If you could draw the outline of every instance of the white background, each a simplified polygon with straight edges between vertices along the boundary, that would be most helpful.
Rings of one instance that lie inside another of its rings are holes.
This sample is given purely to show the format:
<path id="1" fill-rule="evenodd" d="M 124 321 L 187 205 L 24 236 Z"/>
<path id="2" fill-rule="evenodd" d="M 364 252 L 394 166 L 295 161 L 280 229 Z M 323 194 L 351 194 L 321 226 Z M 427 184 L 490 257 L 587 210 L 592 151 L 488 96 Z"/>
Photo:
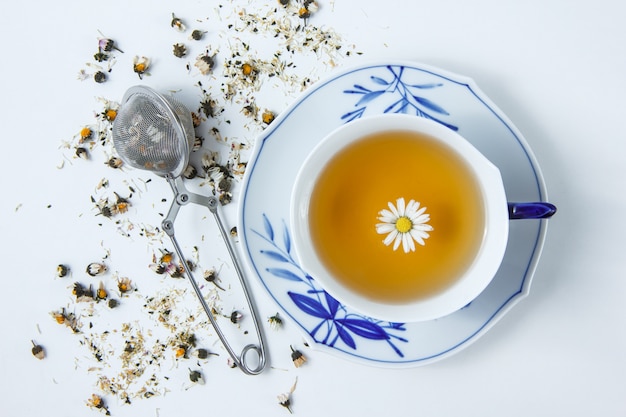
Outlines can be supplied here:
<path id="1" fill-rule="evenodd" d="M 358 365 L 304 347 L 298 327 L 289 322 L 275 333 L 267 328 L 271 367 L 260 376 L 249 377 L 227 367 L 225 352 L 201 364 L 207 384 L 193 387 L 186 378 L 187 368 L 196 368 L 196 361 L 163 365 L 159 372 L 170 377 L 167 394 L 125 405 L 113 395 L 104 397 L 114 416 L 241 415 L 287 415 L 275 398 L 299 379 L 291 401 L 294 415 L 545 416 L 626 416 L 626 354 L 624 239 L 626 136 L 623 129 L 626 63 L 625 5 L 617 0 L 579 1 L 373 1 L 319 1 L 321 7 L 309 23 L 330 28 L 342 36 L 346 49 L 363 53 L 338 60 L 339 66 L 388 58 L 419 61 L 473 78 L 523 133 L 541 165 L 551 202 L 560 210 L 550 222 L 546 244 L 528 296 L 481 339 L 456 355 L 428 366 L 403 370 L 387 370 Z M 206 20 L 220 3 L 223 17 L 242 7 L 266 12 L 278 4 L 273 1 L 105 1 L 8 1 L 2 8 L 1 41 L 0 112 L 3 174 L 0 225 L 2 264 L 0 375 L 0 417 L 31 415 L 65 416 L 98 415 L 84 404 L 97 390 L 88 351 L 66 327 L 57 325 L 48 313 L 72 302 L 72 282 L 99 283 L 84 274 L 84 266 L 111 251 L 107 260 L 115 269 L 101 279 L 111 281 L 115 270 L 132 277 L 142 296 L 171 285 L 186 286 L 145 273 L 153 249 L 143 241 L 124 238 L 104 219 L 95 216 L 90 198 L 99 179 L 106 176 L 118 184 L 136 171 L 112 172 L 101 160 L 79 161 L 59 147 L 92 120 L 99 107 L 96 96 L 119 101 L 126 87 L 140 83 L 164 90 L 179 90 L 192 105 L 198 97 L 197 80 L 208 86 L 215 81 L 185 70 L 171 53 L 171 44 L 187 38 L 169 27 L 172 11 L 193 26 L 207 29 L 207 42 L 221 45 L 218 58 L 228 54 L 225 38 L 218 37 L 217 21 Z M 118 41 L 122 50 L 106 84 L 77 80 L 76 76 L 94 54 L 99 31 Z M 154 178 L 149 188 L 133 199 L 132 215 L 156 226 L 167 205 L 159 202 L 170 193 L 160 179 L 144 172 L 140 178 Z M 145 316 L 123 306 L 117 311 L 92 317 L 97 327 L 124 320 L 154 325 Z M 270 83 L 258 96 L 277 113 L 296 97 Z M 139 80 L 130 69 L 134 54 L 153 58 L 152 76 Z M 252 284 L 263 321 L 277 310 L 258 283 Z M 289 344 L 303 350 L 309 361 L 298 370 L 291 364 Z M 320 61 L 316 67 L 301 66 L 301 74 L 325 75 L 331 69 Z M 47 357 L 40 362 L 31 355 L 32 339 L 46 347 Z M 71 264 L 73 276 L 63 279 L 54 277 L 57 263 Z M 252 143 L 256 134 L 232 127 L 232 134 Z M 222 133 L 230 134 L 229 127 L 221 124 Z"/>

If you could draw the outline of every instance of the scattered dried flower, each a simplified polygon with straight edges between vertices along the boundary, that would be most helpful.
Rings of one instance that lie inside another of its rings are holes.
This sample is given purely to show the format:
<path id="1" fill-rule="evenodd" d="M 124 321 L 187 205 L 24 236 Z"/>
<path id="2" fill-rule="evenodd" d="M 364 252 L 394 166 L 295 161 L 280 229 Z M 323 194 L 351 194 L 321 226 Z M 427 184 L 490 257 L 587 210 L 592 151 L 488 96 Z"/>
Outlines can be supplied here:
<path id="1" fill-rule="evenodd" d="M 135 56 L 133 60 L 133 71 L 138 74 L 139 78 L 143 79 L 144 74 L 147 74 L 147 72 L 150 66 L 150 59 L 144 56 L 140 57 L 139 56 Z"/>
<path id="2" fill-rule="evenodd" d="M 102 71 L 97 71 L 94 75 L 93 77 L 95 82 L 98 83 L 104 83 L 107 79 L 106 73 L 105 73 Z"/>
<path id="3" fill-rule="evenodd" d="M 206 31 L 197 30 L 193 30 L 190 36 L 190 39 L 198 41 L 199 40 L 201 40 L 206 32 Z"/>
<path id="4" fill-rule="evenodd" d="M 110 415 L 110 412 L 104 401 L 100 396 L 96 394 L 92 394 L 92 396 L 88 401 L 87 399 L 87 404 L 89 407 L 97 409 L 105 413 L 105 415 Z"/>
<path id="5" fill-rule="evenodd" d="M 201 372 L 197 370 L 193 370 L 189 369 L 190 373 L 189 378 L 192 382 L 204 385 L 204 380 L 203 376 Z"/>
<path id="6" fill-rule="evenodd" d="M 98 38 L 98 47 L 99 51 L 111 52 L 112 50 L 116 50 L 122 53 L 123 53 L 123 51 L 117 47 L 117 46 L 114 40 L 107 38 Z"/>
<path id="7" fill-rule="evenodd" d="M 123 277 L 118 279 L 117 284 L 120 294 L 124 294 L 132 290 L 132 283 L 130 279 L 126 277 Z"/>
<path id="8" fill-rule="evenodd" d="M 90 139 L 92 139 L 93 135 L 93 131 L 90 127 L 86 126 L 80 130 L 79 135 L 79 143 L 82 143 Z"/>
<path id="9" fill-rule="evenodd" d="M 115 299 L 109 299 L 107 306 L 112 309 L 115 308 L 119 305 L 119 302 Z"/>
<path id="10" fill-rule="evenodd" d="M 75 282 L 72 289 L 72 293 L 76 298 L 76 302 L 90 302 L 94 300 L 94 295 L 92 286 L 86 287 L 79 283 Z"/>
<path id="11" fill-rule="evenodd" d="M 105 163 L 110 167 L 116 169 L 121 168 L 122 164 L 123 166 L 123 160 L 120 158 L 116 157 L 112 157 Z"/>
<path id="12" fill-rule="evenodd" d="M 205 280 L 208 282 L 212 283 L 218 288 L 223 291 L 225 290 L 216 282 L 220 280 L 219 279 L 217 271 L 213 268 L 212 268 L 208 270 L 205 270 L 203 275 Z"/>
<path id="13" fill-rule="evenodd" d="M 198 56 L 194 65 L 200 71 L 202 75 L 206 75 L 212 72 L 215 65 L 214 60 L 214 56 L 209 55 L 209 53 L 207 52 L 199 56 Z"/>
<path id="14" fill-rule="evenodd" d="M 295 367 L 298 368 L 303 365 L 306 361 L 306 357 L 298 350 L 294 350 L 294 349 L 291 345 L 290 347 L 292 352 L 291 354 L 291 358 Z"/>
<path id="15" fill-rule="evenodd" d="M 171 27 L 183 33 L 186 29 L 186 27 L 183 22 L 180 18 L 176 17 L 174 13 L 172 13 Z"/>
<path id="16" fill-rule="evenodd" d="M 94 263 L 90 263 L 86 268 L 86 273 L 93 277 L 104 274 L 107 270 L 107 268 L 105 264 L 96 262 L 92 262 Z"/>
<path id="17" fill-rule="evenodd" d="M 38 359 L 41 360 L 45 358 L 45 351 L 44 349 L 41 345 L 37 344 L 33 341 L 32 342 L 33 346 L 31 350 L 32 354 Z"/>
<path id="18" fill-rule="evenodd" d="M 234 311 L 233 311 L 229 317 L 230 321 L 235 324 L 236 324 L 240 323 L 243 317 L 243 314 L 240 312 L 236 310 Z"/>
<path id="19" fill-rule="evenodd" d="M 198 173 L 197 169 L 192 165 L 188 165 L 182 174 L 184 178 L 188 179 L 192 179 L 196 177 Z"/>
<path id="20" fill-rule="evenodd" d="M 173 53 L 175 57 L 181 58 L 187 55 L 187 49 L 185 45 L 180 43 L 177 43 L 173 45 Z"/>
<path id="21" fill-rule="evenodd" d="M 96 299 L 99 300 L 104 300 L 108 297 L 108 293 L 105 288 L 104 285 L 105 284 L 101 281 L 97 290 L 96 291 Z"/>
<path id="22" fill-rule="evenodd" d="M 57 276 L 61 278 L 66 277 L 70 272 L 70 268 L 67 266 L 63 264 L 59 264 L 57 267 Z"/>
<path id="23" fill-rule="evenodd" d="M 262 121 L 267 125 L 268 125 L 275 120 L 275 114 L 271 111 L 269 110 L 265 110 L 262 114 Z"/>
<path id="24" fill-rule="evenodd" d="M 277 330 L 282 327 L 283 322 L 278 313 L 276 313 L 276 314 L 268 318 L 268 321 L 271 329 L 276 330 Z"/>
<path id="25" fill-rule="evenodd" d="M 294 383 L 288 392 L 278 395 L 277 397 L 280 405 L 284 407 L 288 410 L 291 415 L 293 412 L 291 408 L 291 397 L 296 388 L 297 382 L 297 376 Z"/>

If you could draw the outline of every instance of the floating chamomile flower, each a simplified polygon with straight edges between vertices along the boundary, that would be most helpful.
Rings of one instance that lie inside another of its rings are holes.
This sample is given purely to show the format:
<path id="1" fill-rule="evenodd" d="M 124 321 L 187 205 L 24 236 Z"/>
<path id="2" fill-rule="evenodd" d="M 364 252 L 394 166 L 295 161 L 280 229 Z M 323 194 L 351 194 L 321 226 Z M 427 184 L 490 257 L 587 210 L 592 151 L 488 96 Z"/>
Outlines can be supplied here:
<path id="1" fill-rule="evenodd" d="M 384 209 L 379 212 L 378 220 L 382 222 L 376 225 L 376 229 L 379 234 L 387 234 L 383 242 L 388 247 L 393 241 L 393 248 L 394 252 L 402 242 L 404 252 L 408 253 L 415 250 L 415 242 L 423 246 L 425 244 L 424 240 L 430 236 L 428 232 L 432 231 L 433 227 L 426 223 L 430 220 L 430 215 L 425 213 L 426 207 L 420 208 L 420 203 L 414 200 L 410 200 L 407 206 L 403 197 L 396 200 L 396 206 L 390 202 L 388 204 L 390 210 Z"/>

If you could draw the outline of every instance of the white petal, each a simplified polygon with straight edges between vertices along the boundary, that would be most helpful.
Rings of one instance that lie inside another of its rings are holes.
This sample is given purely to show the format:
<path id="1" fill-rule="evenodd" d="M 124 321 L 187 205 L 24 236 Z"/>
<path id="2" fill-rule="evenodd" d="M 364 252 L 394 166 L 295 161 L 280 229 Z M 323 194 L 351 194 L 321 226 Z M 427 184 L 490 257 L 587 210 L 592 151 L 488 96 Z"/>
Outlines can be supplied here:
<path id="1" fill-rule="evenodd" d="M 405 203 L 404 198 L 400 198 L 396 200 L 397 206 L 397 210 L 400 218 L 401 217 L 405 215 Z"/>
<path id="2" fill-rule="evenodd" d="M 378 234 L 386 234 L 391 232 L 396 229 L 394 224 L 386 223 L 381 223 L 376 225 L 376 229 Z"/>
<path id="3" fill-rule="evenodd" d="M 423 207 L 421 208 L 415 212 L 413 216 L 416 217 L 420 216 L 421 215 L 425 212 L 426 208 L 427 207 Z M 428 214 L 425 215 L 429 216 Z"/>
<path id="4" fill-rule="evenodd" d="M 406 217 L 412 218 L 419 207 L 420 203 L 412 199 L 407 206 L 405 213 Z"/>
<path id="5" fill-rule="evenodd" d="M 411 251 L 415 251 L 415 246 L 412 238 L 410 234 L 406 233 L 404 233 L 403 235 L 402 233 L 402 238 L 403 248 L 405 253 L 409 253 Z"/>
<path id="6" fill-rule="evenodd" d="M 378 220 L 383 221 L 381 222 L 393 223 L 397 220 L 397 216 L 396 216 L 391 212 L 388 210 L 383 210 L 379 212 L 379 215 Z"/>
<path id="7" fill-rule="evenodd" d="M 403 234 L 396 232 L 396 234 L 393 248 L 394 252 L 399 246 L 402 240 L 402 238 Z"/>
<path id="8" fill-rule="evenodd" d="M 393 214 L 396 218 L 400 216 L 397 209 L 396 208 L 390 201 L 388 204 L 388 206 Z"/>
<path id="9" fill-rule="evenodd" d="M 387 235 L 383 242 L 385 245 L 389 246 L 394 240 L 397 236 L 398 235 L 398 231 L 394 228 L 392 232 Z"/>
<path id="10" fill-rule="evenodd" d="M 426 223 L 430 220 L 430 215 L 428 214 L 423 214 L 421 215 L 411 219 L 414 224 L 417 223 L 417 224 Z"/>
<path id="11" fill-rule="evenodd" d="M 429 237 L 430 236 L 426 233 L 413 230 L 409 232 L 413 239 L 419 244 L 423 246 L 425 245 L 424 239 Z"/>

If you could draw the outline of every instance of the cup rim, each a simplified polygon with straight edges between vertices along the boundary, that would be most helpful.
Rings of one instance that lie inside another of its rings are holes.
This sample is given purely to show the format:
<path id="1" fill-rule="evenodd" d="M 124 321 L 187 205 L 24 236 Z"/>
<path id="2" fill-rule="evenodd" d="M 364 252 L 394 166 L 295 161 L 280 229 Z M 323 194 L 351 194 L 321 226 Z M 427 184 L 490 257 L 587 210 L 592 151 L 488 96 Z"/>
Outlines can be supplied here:
<path id="1" fill-rule="evenodd" d="M 315 146 L 305 159 L 296 176 L 290 201 L 290 223 L 295 254 L 304 270 L 318 282 L 325 291 L 340 302 L 365 315 L 393 322 L 411 322 L 431 320 L 448 315 L 466 306 L 484 290 L 494 277 L 503 259 L 508 239 L 509 225 L 507 203 L 503 182 L 499 169 L 463 137 L 456 132 L 436 122 L 417 116 L 397 114 L 385 114 L 361 118 L 345 124 L 332 131 Z M 485 228 L 482 243 L 474 260 L 459 280 L 439 293 L 428 298 L 400 303 L 387 303 L 370 299 L 352 291 L 339 282 L 326 270 L 313 245 L 309 228 L 308 213 L 312 193 L 317 179 L 332 156 L 348 145 L 367 135 L 392 130 L 408 130 L 421 132 L 445 143 L 458 153 L 463 152 L 462 157 L 473 171 L 482 194 L 485 213 Z"/>

